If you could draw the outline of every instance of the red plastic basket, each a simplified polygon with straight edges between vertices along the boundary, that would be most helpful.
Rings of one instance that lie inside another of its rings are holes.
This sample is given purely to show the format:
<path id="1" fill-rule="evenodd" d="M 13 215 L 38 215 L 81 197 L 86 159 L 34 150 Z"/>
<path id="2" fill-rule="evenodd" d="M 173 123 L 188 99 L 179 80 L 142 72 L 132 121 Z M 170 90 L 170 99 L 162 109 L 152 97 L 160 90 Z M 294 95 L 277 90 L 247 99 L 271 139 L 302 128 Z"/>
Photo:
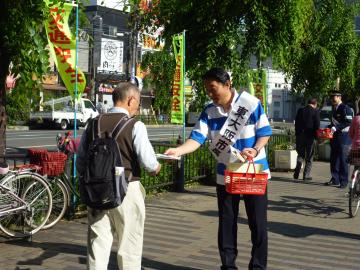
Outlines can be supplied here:
<path id="1" fill-rule="evenodd" d="M 318 129 L 316 132 L 316 136 L 321 139 L 331 139 L 333 138 L 333 134 L 330 128 L 324 128 L 322 129 Z"/>
<path id="2" fill-rule="evenodd" d="M 40 148 L 36 148 L 38 149 L 33 148 L 29 148 L 31 149 L 28 149 L 28 154 L 30 158 L 30 163 L 39 165 L 40 161 L 45 159 L 46 156 L 48 151 L 46 150 L 48 149 Z"/>
<path id="3" fill-rule="evenodd" d="M 34 164 L 39 165 L 41 168 L 39 172 L 41 175 L 55 176 L 59 175 L 64 172 L 65 164 L 67 159 L 67 155 L 61 152 L 49 152 L 45 149 L 29 149 L 28 151 L 30 158 L 30 162 Z"/>
<path id="4" fill-rule="evenodd" d="M 255 173 L 255 167 L 253 161 L 250 161 L 246 172 L 234 172 L 225 170 L 225 183 L 226 191 L 231 194 L 238 194 L 259 195 L 264 195 L 265 193 L 268 180 L 268 173 Z M 254 167 L 254 173 L 249 173 L 249 170 L 251 163 Z"/>

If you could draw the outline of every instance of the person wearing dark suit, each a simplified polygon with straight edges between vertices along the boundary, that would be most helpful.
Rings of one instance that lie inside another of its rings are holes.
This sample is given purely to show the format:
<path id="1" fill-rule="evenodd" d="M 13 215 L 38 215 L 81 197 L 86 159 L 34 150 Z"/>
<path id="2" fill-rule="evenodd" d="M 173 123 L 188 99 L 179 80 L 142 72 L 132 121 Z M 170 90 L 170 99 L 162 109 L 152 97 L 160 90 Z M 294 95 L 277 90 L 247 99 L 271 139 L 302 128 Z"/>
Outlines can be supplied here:
<path id="1" fill-rule="evenodd" d="M 342 102 L 342 96 L 340 92 L 336 91 L 331 93 L 331 99 L 333 106 L 331 123 L 330 127 L 333 133 L 333 137 L 330 141 L 330 147 L 331 151 L 330 156 L 330 162 L 331 178 L 329 182 L 325 183 L 327 185 L 331 185 L 338 186 L 341 188 L 346 188 L 348 183 L 348 172 L 349 166 L 347 162 L 347 155 L 349 151 L 351 143 L 351 139 L 348 135 L 349 127 L 351 123 L 353 115 L 351 108 Z"/>
<path id="2" fill-rule="evenodd" d="M 296 147 L 297 154 L 298 154 L 296 167 L 294 173 L 294 178 L 298 179 L 301 169 L 303 163 L 305 160 L 305 165 L 303 173 L 303 181 L 312 180 L 312 178 L 310 175 L 311 171 L 314 152 L 314 144 L 316 136 L 316 131 L 319 127 L 320 123 L 320 119 L 319 112 L 317 108 L 317 101 L 315 98 L 311 98 L 308 102 L 308 105 L 298 110 L 295 121 Z"/>

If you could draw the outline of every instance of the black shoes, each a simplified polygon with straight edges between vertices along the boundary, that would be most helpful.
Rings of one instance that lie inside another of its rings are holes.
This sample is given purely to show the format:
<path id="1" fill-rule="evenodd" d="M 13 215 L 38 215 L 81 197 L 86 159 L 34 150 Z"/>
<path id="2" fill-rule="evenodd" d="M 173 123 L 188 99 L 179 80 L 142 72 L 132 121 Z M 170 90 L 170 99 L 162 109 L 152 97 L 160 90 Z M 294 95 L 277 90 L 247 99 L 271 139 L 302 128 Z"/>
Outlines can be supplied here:
<path id="1" fill-rule="evenodd" d="M 343 189 L 347 188 L 347 184 L 342 184 L 338 187 L 341 189 Z"/>
<path id="2" fill-rule="evenodd" d="M 339 184 L 336 184 L 333 180 L 332 178 L 331 180 L 325 183 L 324 184 L 324 185 L 329 186 L 339 186 Z"/>
<path id="3" fill-rule="evenodd" d="M 295 169 L 293 177 L 294 179 L 298 179 L 299 177 L 299 171 L 296 171 Z"/>

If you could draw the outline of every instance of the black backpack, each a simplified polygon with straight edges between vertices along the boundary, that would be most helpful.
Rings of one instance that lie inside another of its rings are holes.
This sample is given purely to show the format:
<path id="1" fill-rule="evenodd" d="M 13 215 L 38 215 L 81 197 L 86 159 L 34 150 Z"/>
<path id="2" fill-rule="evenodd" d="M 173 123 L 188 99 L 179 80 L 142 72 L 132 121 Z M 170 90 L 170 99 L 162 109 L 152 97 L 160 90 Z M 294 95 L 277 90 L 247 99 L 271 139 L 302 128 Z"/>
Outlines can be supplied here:
<path id="1" fill-rule="evenodd" d="M 111 133 L 105 131 L 105 136 L 101 136 L 100 125 L 101 116 L 88 123 L 92 125 L 93 139 L 89 145 L 86 153 L 85 170 L 80 179 L 80 193 L 82 201 L 88 206 L 94 209 L 104 210 L 114 208 L 120 205 L 126 194 L 128 182 L 126 181 L 124 172 L 119 170 L 124 170 L 121 155 L 118 144 L 116 140 L 119 135 L 124 128 L 132 119 L 125 115 L 119 121 Z M 115 167 L 123 167 L 121 169 Z"/>

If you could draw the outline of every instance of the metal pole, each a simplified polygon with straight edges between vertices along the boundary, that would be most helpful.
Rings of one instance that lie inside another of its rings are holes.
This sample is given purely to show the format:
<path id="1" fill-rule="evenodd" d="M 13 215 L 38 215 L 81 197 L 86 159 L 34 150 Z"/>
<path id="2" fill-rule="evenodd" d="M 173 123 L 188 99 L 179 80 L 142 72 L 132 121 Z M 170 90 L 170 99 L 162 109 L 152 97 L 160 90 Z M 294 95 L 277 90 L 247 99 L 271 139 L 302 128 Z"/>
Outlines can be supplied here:
<path id="1" fill-rule="evenodd" d="M 75 79 L 74 100 L 74 139 L 76 139 L 77 135 L 77 120 L 76 116 L 78 107 L 78 59 L 78 36 L 79 16 L 79 7 L 78 9 L 79 4 L 77 0 L 76 9 L 76 32 L 75 30 L 76 41 L 75 66 Z M 75 182 L 76 176 L 76 154 L 74 154 L 73 161 L 73 175 L 72 182 L 74 187 L 75 187 L 76 181 Z M 73 194 L 72 199 L 71 206 L 71 210 L 73 214 L 76 210 L 74 209 L 77 199 L 75 194 Z"/>
<path id="2" fill-rule="evenodd" d="M 183 117 L 182 138 L 183 138 L 182 142 L 184 143 L 186 140 L 186 133 L 185 114 L 186 104 L 185 95 L 185 91 L 184 87 L 185 83 L 185 70 L 186 72 L 185 65 L 185 31 L 184 29 L 183 34 L 182 42 L 181 46 L 183 54 L 183 67 L 182 90 L 183 105 L 182 103 L 183 110 L 183 114 L 182 117 Z M 184 189 L 185 183 L 185 157 L 183 156 L 181 157 L 180 166 L 180 171 L 178 187 L 178 192 L 184 192 L 185 188 Z"/>
<path id="3" fill-rule="evenodd" d="M 132 83 L 136 83 L 135 77 L 136 73 L 136 65 L 137 47 L 137 34 L 138 36 L 137 29 L 137 24 L 138 26 L 137 17 L 137 8 L 135 5 L 134 10 L 135 8 L 134 13 L 134 23 L 132 33 L 132 51 L 130 56 L 131 56 L 130 82 Z"/>

